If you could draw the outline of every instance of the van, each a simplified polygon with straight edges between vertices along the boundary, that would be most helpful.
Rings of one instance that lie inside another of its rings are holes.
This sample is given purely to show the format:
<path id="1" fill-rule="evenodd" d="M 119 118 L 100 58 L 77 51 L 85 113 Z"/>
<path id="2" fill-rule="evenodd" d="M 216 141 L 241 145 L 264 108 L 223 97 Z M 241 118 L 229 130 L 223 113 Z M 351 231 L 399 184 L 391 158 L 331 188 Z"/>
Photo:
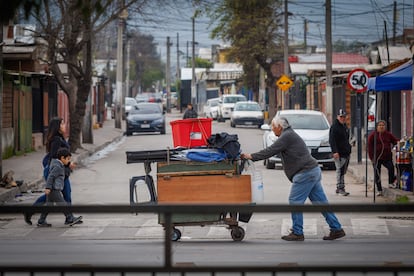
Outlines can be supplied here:
<path id="1" fill-rule="evenodd" d="M 246 97 L 244 95 L 238 94 L 225 94 L 220 97 L 219 105 L 218 110 L 218 116 L 217 120 L 220 122 L 224 122 L 226 119 L 230 119 L 232 111 L 233 111 L 235 103 L 239 102 L 240 101 L 247 101 Z"/>

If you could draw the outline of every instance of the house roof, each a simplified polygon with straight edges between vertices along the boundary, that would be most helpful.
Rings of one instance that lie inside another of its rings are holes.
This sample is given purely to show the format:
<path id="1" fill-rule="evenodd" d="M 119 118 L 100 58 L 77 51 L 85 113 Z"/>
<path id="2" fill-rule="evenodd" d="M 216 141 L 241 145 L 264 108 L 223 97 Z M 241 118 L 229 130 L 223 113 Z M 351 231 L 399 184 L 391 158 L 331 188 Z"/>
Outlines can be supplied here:
<path id="1" fill-rule="evenodd" d="M 319 71 L 326 70 L 326 54 L 306 54 L 302 55 L 298 55 L 298 63 L 289 63 L 292 74 L 306 74 L 310 71 Z M 369 59 L 366 57 L 359 54 L 349 53 L 332 53 L 332 69 L 336 71 L 349 71 L 355 68 L 364 68 L 369 65 Z"/>
<path id="2" fill-rule="evenodd" d="M 383 66 L 387 66 L 392 63 L 407 58 L 411 58 L 412 54 L 409 48 L 405 46 L 389 46 L 387 52 L 387 47 L 383 46 L 378 46 L 378 53 L 381 60 L 381 63 Z M 388 58 L 388 52 L 389 54 L 389 61 Z"/>

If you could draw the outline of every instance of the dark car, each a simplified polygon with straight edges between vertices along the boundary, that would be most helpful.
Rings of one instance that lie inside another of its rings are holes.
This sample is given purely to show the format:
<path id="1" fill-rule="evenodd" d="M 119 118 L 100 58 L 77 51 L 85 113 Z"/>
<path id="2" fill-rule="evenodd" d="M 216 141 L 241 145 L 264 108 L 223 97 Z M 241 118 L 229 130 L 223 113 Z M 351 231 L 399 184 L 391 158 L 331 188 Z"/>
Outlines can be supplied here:
<path id="1" fill-rule="evenodd" d="M 129 136 L 134 133 L 141 132 L 160 132 L 160 134 L 166 134 L 165 113 L 162 109 L 159 104 L 155 103 L 146 103 L 142 102 L 144 103 L 139 103 L 132 107 L 126 120 L 126 135 Z"/>

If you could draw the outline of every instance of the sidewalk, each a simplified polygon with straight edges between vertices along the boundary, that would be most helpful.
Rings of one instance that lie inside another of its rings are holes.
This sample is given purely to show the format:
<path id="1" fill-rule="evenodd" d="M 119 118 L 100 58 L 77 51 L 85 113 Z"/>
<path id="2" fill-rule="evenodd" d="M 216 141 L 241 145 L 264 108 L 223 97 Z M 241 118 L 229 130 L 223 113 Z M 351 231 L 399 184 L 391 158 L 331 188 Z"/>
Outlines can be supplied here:
<path id="1" fill-rule="evenodd" d="M 17 195 L 23 192 L 27 192 L 29 190 L 34 189 L 44 182 L 42 172 L 43 170 L 41 161 L 45 154 L 45 149 L 18 156 L 14 156 L 6 160 L 2 160 L 3 174 L 4 174 L 10 170 L 14 171 L 13 180 L 23 180 L 23 186 L 8 189 L 0 187 L 0 205 L 12 199 Z M 119 140 L 122 138 L 125 121 L 122 121 L 122 130 L 115 128 L 115 120 L 106 120 L 101 128 L 93 130 L 93 144 L 86 144 L 82 143 L 80 148 L 72 155 L 72 159 L 80 166 L 82 166 L 82 160 L 107 146 L 111 143 Z"/>
<path id="2" fill-rule="evenodd" d="M 3 170 L 3 174 L 10 170 L 14 170 L 14 180 L 22 180 L 24 185 L 8 189 L 0 187 L 0 205 L 12 199 L 17 195 L 36 188 L 43 183 L 42 174 L 42 168 L 41 161 L 45 153 L 45 149 L 20 156 L 16 156 L 2 161 Z M 93 134 L 94 144 L 82 144 L 82 149 L 78 149 L 73 155 L 73 160 L 81 166 L 83 160 L 87 157 L 104 148 L 111 143 L 120 140 L 123 135 L 123 130 L 115 128 L 115 124 L 114 120 L 109 120 L 104 122 L 103 127 L 98 129 L 93 129 Z M 355 185 L 358 190 L 365 184 L 366 169 L 365 158 L 365 152 L 362 153 L 362 162 L 358 164 L 357 157 L 357 147 L 353 147 L 350 164 L 348 170 L 348 174 L 352 175 L 355 179 L 354 183 L 349 185 Z M 407 192 L 395 189 L 384 188 L 384 196 L 394 201 L 400 196 L 409 196 L 410 202 L 414 202 L 414 194 L 411 192 Z M 370 161 L 368 164 L 368 193 L 372 196 L 373 171 Z M 173 109 L 172 113 L 168 114 L 169 119 L 177 119 L 182 117 L 178 110 Z M 387 183 L 386 174 L 386 170 L 384 167 L 382 170 L 383 183 Z M 122 129 L 125 129 L 125 121 L 122 121 Z"/>
<path id="3" fill-rule="evenodd" d="M 363 144 L 361 155 L 362 159 L 360 163 L 358 163 L 358 152 L 356 146 L 352 148 L 351 158 L 350 163 L 348 169 L 348 173 L 352 175 L 356 182 L 365 186 L 366 180 L 367 177 L 368 194 L 373 194 L 374 173 L 373 168 L 371 162 L 366 154 Z M 414 202 L 414 193 L 412 192 L 403 191 L 398 189 L 391 189 L 387 188 L 388 182 L 388 175 L 386 167 L 382 167 L 381 172 L 381 178 L 383 189 L 384 197 L 390 200 L 394 201 L 403 196 L 407 196 L 410 202 Z M 368 162 L 365 161 L 368 159 Z"/>

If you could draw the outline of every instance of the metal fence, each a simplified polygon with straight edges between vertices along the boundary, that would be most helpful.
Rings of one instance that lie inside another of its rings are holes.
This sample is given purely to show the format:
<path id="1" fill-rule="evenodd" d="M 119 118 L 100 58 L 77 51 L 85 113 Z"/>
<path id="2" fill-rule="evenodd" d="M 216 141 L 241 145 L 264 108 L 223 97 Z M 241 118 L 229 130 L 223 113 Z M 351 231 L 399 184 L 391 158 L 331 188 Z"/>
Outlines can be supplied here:
<path id="1" fill-rule="evenodd" d="M 173 223 L 171 218 L 173 214 L 205 214 L 228 213 L 282 213 L 297 212 L 312 213 L 329 211 L 347 213 L 351 212 L 366 213 L 396 213 L 400 214 L 414 213 L 414 204 L 346 204 L 324 205 L 278 205 L 274 204 L 252 205 L 205 205 L 201 204 L 195 205 L 149 204 L 134 204 L 132 205 L 73 205 L 69 207 L 57 206 L 39 206 L 5 205 L 0 206 L 0 214 L 15 214 L 27 212 L 38 212 L 46 211 L 50 213 L 60 213 L 67 208 L 76 213 L 156 213 L 163 215 L 165 231 L 164 242 L 164 263 L 160 266 L 51 266 L 41 266 L 25 265 L 21 266 L 5 265 L 0 265 L 0 276 L 15 275 L 15 271 L 20 273 L 17 275 L 40 275 L 39 273 L 47 273 L 52 276 L 54 272 L 63 275 L 70 273 L 87 273 L 91 275 L 98 273 L 112 273 L 109 275 L 165 275 L 166 272 L 170 275 L 236 275 L 292 275 L 342 275 L 341 273 L 348 275 L 378 275 L 375 273 L 383 273 L 380 275 L 414 275 L 414 265 L 391 264 L 376 266 L 341 266 L 303 266 L 299 265 L 251 266 L 227 266 L 217 267 L 174 264 L 172 258 L 172 235 Z M 29 274 L 19 274 L 23 272 Z"/>

